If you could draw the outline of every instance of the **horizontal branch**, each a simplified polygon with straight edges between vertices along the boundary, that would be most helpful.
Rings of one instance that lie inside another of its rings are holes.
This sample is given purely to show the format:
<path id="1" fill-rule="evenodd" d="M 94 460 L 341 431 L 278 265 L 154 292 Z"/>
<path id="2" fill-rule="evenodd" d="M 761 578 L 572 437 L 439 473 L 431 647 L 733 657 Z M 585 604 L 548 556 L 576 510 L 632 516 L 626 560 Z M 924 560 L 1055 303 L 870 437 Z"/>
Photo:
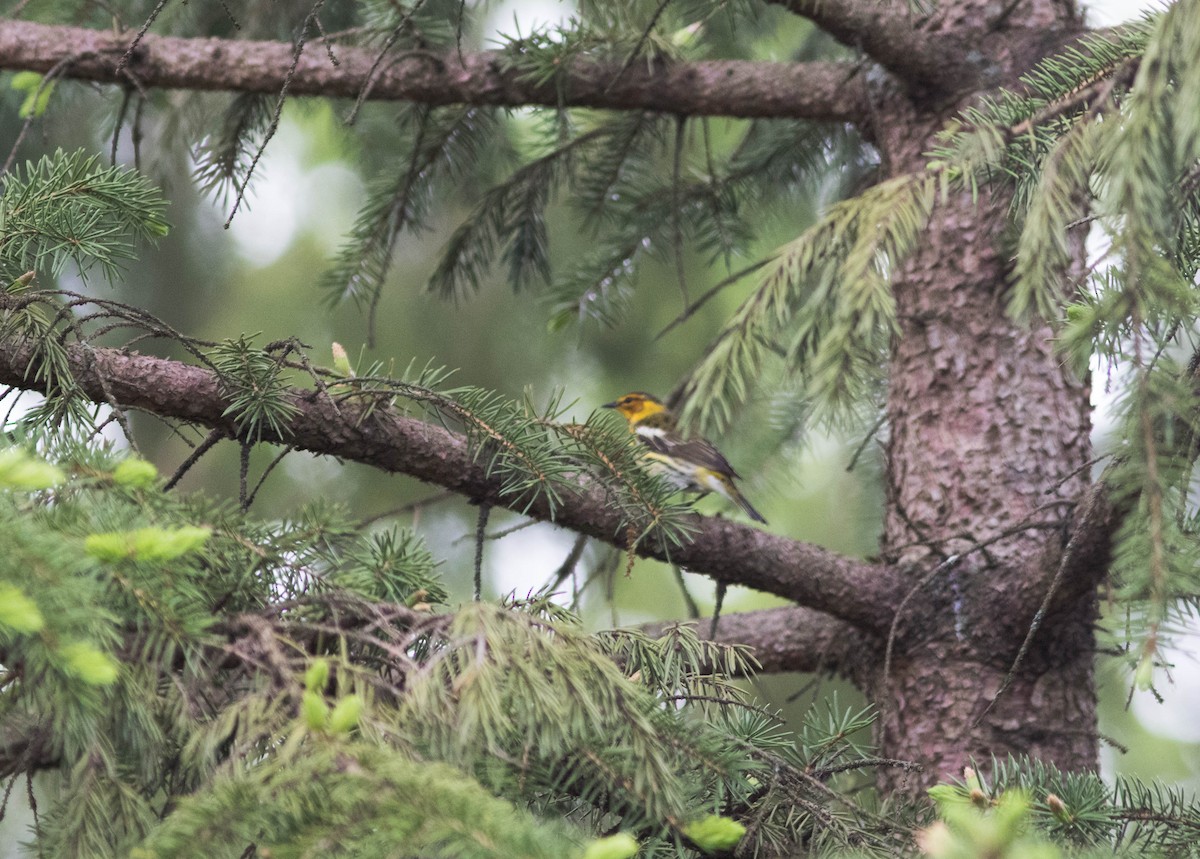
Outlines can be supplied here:
<path id="1" fill-rule="evenodd" d="M 852 62 L 778 63 L 734 60 L 631 64 L 582 58 L 571 61 L 555 79 L 537 82 L 513 69 L 503 52 L 463 54 L 397 50 L 377 65 L 378 52 L 361 47 L 330 45 L 338 65 L 333 65 L 323 44 L 309 43 L 288 80 L 294 52 L 292 43 L 146 35 L 131 54 L 134 35 L 18 21 L 0 21 L 0 68 L 46 72 L 56 68 L 65 77 L 149 88 L 216 90 L 278 94 L 286 83 L 290 94 L 411 101 L 433 105 L 470 104 L 516 107 L 530 105 L 653 110 L 679 115 L 793 118 L 853 122 L 867 116 L 866 84 Z"/>
<path id="2" fill-rule="evenodd" d="M 725 644 L 750 646 L 762 673 L 794 672 L 831 673 L 859 682 L 866 676 L 870 667 L 864 660 L 875 660 L 880 649 L 877 641 L 852 626 L 825 613 L 801 606 L 784 606 L 762 610 L 724 614 L 720 618 L 715 641 Z M 678 622 L 657 622 L 642 625 L 641 629 L 654 638 Z M 702 638 L 708 639 L 709 621 L 700 621 L 698 630 Z"/>
<path id="3" fill-rule="evenodd" d="M 628 537 L 619 512 L 612 507 L 604 488 L 582 477 L 578 490 L 559 492 L 553 509 L 543 493 L 528 501 L 500 494 L 501 480 L 488 474 L 487 464 L 477 460 L 463 435 L 383 409 L 366 410 L 351 402 L 334 403 L 328 395 L 295 387 L 289 395 L 296 414 L 276 431 L 264 426 L 261 440 L 367 464 L 386 471 L 403 473 L 451 490 L 473 500 L 510 508 L 624 548 Z M 872 630 L 886 629 L 898 599 L 896 579 L 884 567 L 722 519 L 693 515 L 687 523 L 694 532 L 690 540 L 667 551 L 647 540 L 637 547 L 639 554 L 672 562 L 722 581 L 776 594 Z M 217 376 L 209 370 L 176 361 L 113 350 L 72 345 L 67 350 L 73 378 L 88 398 L 224 431 L 233 438 L 238 434 Z M 0 384 L 42 391 L 34 341 L 12 336 L 0 341 Z"/>

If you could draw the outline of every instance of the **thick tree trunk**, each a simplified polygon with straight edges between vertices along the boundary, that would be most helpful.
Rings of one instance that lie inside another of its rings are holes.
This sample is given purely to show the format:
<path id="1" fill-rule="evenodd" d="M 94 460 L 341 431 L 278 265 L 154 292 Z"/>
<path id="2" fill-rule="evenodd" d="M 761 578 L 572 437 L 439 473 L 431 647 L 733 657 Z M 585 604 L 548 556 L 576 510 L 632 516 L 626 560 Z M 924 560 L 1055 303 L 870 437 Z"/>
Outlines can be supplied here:
<path id="1" fill-rule="evenodd" d="M 893 349 L 888 400 L 887 500 L 882 553 L 906 571 L 913 588 L 934 570 L 901 619 L 888 678 L 880 667 L 867 685 L 883 711 L 877 737 L 884 755 L 923 761 L 930 768 L 922 783 L 960 775 L 969 758 L 1032 754 L 1066 769 L 1091 769 L 1097 763 L 1096 716 L 1092 669 L 1091 594 L 1045 624 L 1000 701 L 990 708 L 1033 618 L 1027 595 L 1049 586 L 1074 510 L 1086 487 L 1090 439 L 1089 380 L 1076 377 L 1056 351 L 1048 325 L 1014 323 L 1004 311 L 1007 276 L 1007 197 L 973 200 L 962 195 L 937 209 L 919 247 L 894 281 L 901 331 Z"/>
<path id="2" fill-rule="evenodd" d="M 873 681 L 883 707 L 878 724 L 878 740 L 885 755 L 920 761 L 928 768 L 920 779 L 899 771 L 882 772 L 885 788 L 918 788 L 946 778 L 962 778 L 965 765 L 988 769 L 991 757 L 1028 756 L 1073 771 L 1095 769 L 1097 757 L 1092 639 L 1088 614 L 1064 619 L 1040 638 L 1001 697 L 988 709 L 1005 679 L 1010 665 L 981 653 L 970 638 L 934 637 L 911 646 L 904 655 L 894 660 L 888 679 L 877 674 Z"/>
<path id="3" fill-rule="evenodd" d="M 926 781 L 958 775 L 969 758 L 1029 754 L 1071 770 L 1094 768 L 1097 756 L 1093 680 L 1092 595 L 1046 622 L 1001 700 L 988 710 L 1029 628 L 1034 606 L 1027 605 L 1031 579 L 1048 588 L 1072 517 L 1073 503 L 1084 493 L 1089 453 L 1089 383 L 1075 376 L 1056 352 L 1049 327 L 1011 322 L 1004 312 L 1006 198 L 973 202 L 960 197 L 937 211 L 916 255 L 906 265 L 894 284 L 901 328 L 891 359 L 884 554 L 906 571 L 913 587 L 934 570 L 901 619 L 889 678 L 879 670 L 868 684 L 883 709 L 879 737 L 883 754 L 931 764 Z"/>
<path id="4" fill-rule="evenodd" d="M 1093 769 L 1097 763 L 1092 630 L 1095 597 L 1089 594 L 1045 622 L 1003 696 L 989 709 L 1026 635 L 1039 599 L 1053 578 L 1074 510 L 1086 487 L 1090 429 L 1089 380 L 1076 377 L 1055 350 L 1052 330 L 1045 324 L 1013 322 L 1005 312 L 1012 230 L 1008 222 L 1010 196 L 1000 187 L 974 201 L 966 193 L 938 205 L 917 249 L 893 281 L 900 326 L 890 360 L 884 554 L 917 588 L 900 621 L 888 677 L 881 662 L 865 684 L 882 711 L 877 735 L 882 754 L 924 762 L 930 769 L 909 790 L 949 777 L 960 777 L 968 760 L 1028 754 L 1070 770 Z M 966 103 L 927 105 L 909 93 L 884 95 L 875 137 L 891 174 L 920 169 L 944 118 Z M 1035 2 L 1027 20 L 1057 16 L 1059 7 Z M 959 17 L 945 26 L 979 28 L 984 9 L 973 23 L 956 3 Z M 1000 57 L 1006 76 L 1024 71 L 1017 58 Z M 1076 243 L 1082 265 L 1081 235 Z"/>

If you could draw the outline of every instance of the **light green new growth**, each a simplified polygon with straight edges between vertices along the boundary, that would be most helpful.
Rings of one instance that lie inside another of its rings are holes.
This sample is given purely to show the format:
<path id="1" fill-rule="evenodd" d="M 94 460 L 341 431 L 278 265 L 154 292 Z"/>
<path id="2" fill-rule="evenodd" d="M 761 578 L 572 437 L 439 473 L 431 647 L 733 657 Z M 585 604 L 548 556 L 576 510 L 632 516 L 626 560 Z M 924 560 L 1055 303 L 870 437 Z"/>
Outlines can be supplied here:
<path id="1" fill-rule="evenodd" d="M 274 857 L 302 857 L 325 851 L 334 843 L 342 854 L 364 857 L 395 857 L 398 847 L 407 855 L 437 855 L 477 859 L 564 859 L 582 853 L 583 836 L 539 820 L 497 798 L 450 766 L 414 761 L 404 754 L 379 745 L 324 743 L 299 752 L 285 765 L 266 765 L 218 777 L 212 786 L 189 798 L 130 855 L 139 859 L 200 857 L 237 859 L 250 843 Z"/>

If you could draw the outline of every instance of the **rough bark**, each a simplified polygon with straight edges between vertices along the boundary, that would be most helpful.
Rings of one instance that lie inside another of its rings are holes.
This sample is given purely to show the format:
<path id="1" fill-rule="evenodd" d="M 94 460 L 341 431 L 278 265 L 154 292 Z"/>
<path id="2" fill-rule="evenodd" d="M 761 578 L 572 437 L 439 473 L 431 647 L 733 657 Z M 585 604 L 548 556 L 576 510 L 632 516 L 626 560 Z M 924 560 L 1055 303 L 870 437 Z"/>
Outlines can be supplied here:
<path id="1" fill-rule="evenodd" d="M 1010 321 L 1004 311 L 1009 257 L 1007 217 L 1011 197 L 999 187 L 974 200 L 965 195 L 949 199 L 935 210 L 920 244 L 893 280 L 900 330 L 890 357 L 884 552 L 912 587 L 922 586 L 909 617 L 901 618 L 887 677 L 882 664 L 866 686 L 881 706 L 878 736 L 883 754 L 922 761 L 929 777 L 959 776 L 967 758 L 1029 754 L 1071 770 L 1095 768 L 1097 757 L 1093 663 L 1094 588 L 1074 588 L 1031 645 L 1004 695 L 989 708 L 1023 641 L 1034 612 L 1056 570 L 1072 526 L 1074 505 L 1086 492 L 1090 421 L 1088 380 L 1075 377 L 1055 351 L 1048 326 Z M 894 174 L 919 168 L 947 109 L 944 100 L 915 98 L 911 90 L 895 86 L 880 95 L 876 140 Z M 978 35 L 990 63 L 1007 83 L 1024 70 L 1028 59 L 1019 43 L 988 52 L 982 4 L 956 3 L 935 26 L 959 40 Z M 1035 2 L 1022 8 L 1022 26 L 1050 20 L 1063 29 L 1075 23 L 1058 5 Z"/>
<path id="2" fill-rule="evenodd" d="M 996 699 L 1011 665 L 1011 653 L 1002 661 L 997 654 L 984 654 L 968 633 L 960 642 L 945 634 L 925 635 L 891 663 L 890 677 L 883 678 L 881 667 L 867 684 L 881 707 L 878 729 L 882 749 L 890 756 L 921 762 L 926 770 L 919 780 L 925 783 L 947 778 L 962 778 L 964 766 L 974 763 L 986 771 L 991 757 L 1026 756 L 1073 771 L 1092 770 L 1097 766 L 1096 702 L 1093 681 L 1094 648 L 1092 639 L 1090 603 L 1083 603 L 1079 610 L 1063 613 L 1046 623 L 1047 634 L 1041 636 L 1003 694 Z M 899 787 L 903 773 L 881 770 L 880 777 L 885 788 Z"/>
<path id="3" fill-rule="evenodd" d="M 987 61 L 988 53 L 978 50 L 970 51 L 960 35 L 934 39 L 923 29 L 932 21 L 904 0 L 885 0 L 881 2 L 854 0 L 831 2 L 824 0 L 769 0 L 811 20 L 847 47 L 862 52 L 911 87 L 933 92 L 975 88 Z"/>

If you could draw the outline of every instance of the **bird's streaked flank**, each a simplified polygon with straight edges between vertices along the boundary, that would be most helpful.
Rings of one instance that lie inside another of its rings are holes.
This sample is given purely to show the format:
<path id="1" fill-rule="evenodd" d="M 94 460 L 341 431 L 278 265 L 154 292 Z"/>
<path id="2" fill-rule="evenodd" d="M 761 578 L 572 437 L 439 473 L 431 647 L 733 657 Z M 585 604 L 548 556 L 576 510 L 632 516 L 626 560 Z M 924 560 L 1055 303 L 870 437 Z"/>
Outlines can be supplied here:
<path id="1" fill-rule="evenodd" d="M 678 431 L 675 417 L 659 399 L 644 392 L 633 392 L 603 406 L 617 410 L 628 420 L 630 429 L 649 450 L 646 458 L 652 461 L 652 468 L 681 489 L 703 493 L 714 491 L 736 504 L 753 520 L 766 524 L 766 520 L 744 497 L 733 481 L 739 476 L 720 451 L 708 440 L 701 438 L 686 439 Z"/>

